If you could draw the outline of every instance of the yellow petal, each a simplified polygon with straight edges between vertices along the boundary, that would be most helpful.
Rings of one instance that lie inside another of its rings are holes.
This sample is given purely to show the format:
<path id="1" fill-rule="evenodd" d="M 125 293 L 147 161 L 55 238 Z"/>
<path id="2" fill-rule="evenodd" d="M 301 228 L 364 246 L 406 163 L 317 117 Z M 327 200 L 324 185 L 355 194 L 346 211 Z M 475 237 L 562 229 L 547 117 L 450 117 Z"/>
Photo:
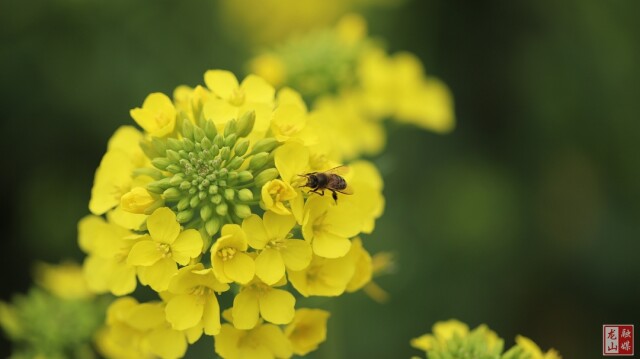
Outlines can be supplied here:
<path id="1" fill-rule="evenodd" d="M 223 100 L 216 98 L 211 98 L 204 104 L 203 109 L 203 114 L 206 119 L 211 120 L 215 123 L 218 130 L 221 131 L 224 129 L 225 124 L 229 121 L 238 117 L 238 108 L 234 106 Z"/>
<path id="2" fill-rule="evenodd" d="M 186 352 L 187 348 L 187 342 L 183 333 L 169 328 L 158 328 L 148 334 L 146 338 L 149 351 L 154 354 L 163 359 L 169 359 L 182 358 Z"/>
<path id="3" fill-rule="evenodd" d="M 266 81 L 260 77 L 254 75 L 250 75 L 245 78 L 240 86 L 243 91 L 245 95 L 245 100 L 248 102 L 265 103 L 269 103 L 273 102 L 275 93 L 275 89 Z"/>
<path id="4" fill-rule="evenodd" d="M 280 328 L 271 324 L 265 324 L 256 329 L 256 335 L 262 345 L 266 346 L 275 358 L 290 358 L 292 355 L 292 348 L 291 344 Z"/>
<path id="5" fill-rule="evenodd" d="M 168 287 L 173 275 L 177 273 L 178 270 L 175 262 L 170 258 L 163 258 L 151 266 L 147 267 L 139 267 L 138 272 L 139 278 L 141 283 L 149 286 L 157 292 L 166 291 Z"/>
<path id="6" fill-rule="evenodd" d="M 318 345 L 326 340 L 327 322 L 330 313 L 326 311 L 318 309 L 312 309 L 302 308 L 297 310 L 293 322 L 285 328 L 284 333 L 288 338 L 292 345 L 294 353 L 298 355 L 303 356 L 308 353 L 317 349 Z"/>
<path id="7" fill-rule="evenodd" d="M 149 240 L 143 240 L 136 243 L 131 249 L 127 258 L 127 262 L 129 265 L 144 266 L 148 266 L 152 265 L 162 258 L 162 254 L 158 248 L 158 244 L 153 242 Z"/>
<path id="8" fill-rule="evenodd" d="M 208 335 L 217 335 L 220 331 L 221 326 L 220 319 L 220 308 L 216 297 L 213 293 L 206 296 L 205 300 L 205 304 L 203 314 L 203 319 L 204 332 Z"/>
<path id="9" fill-rule="evenodd" d="M 309 158 L 309 151 L 307 147 L 297 143 L 285 143 L 276 150 L 274 159 L 275 165 L 284 181 L 290 183 L 301 178 L 299 175 L 305 174 L 308 168 Z"/>
<path id="10" fill-rule="evenodd" d="M 230 98 L 234 92 L 239 86 L 236 76 L 232 73 L 228 71 L 222 70 L 210 70 L 205 73 L 204 78 L 205 83 L 210 90 L 220 97 L 226 100 Z"/>
<path id="11" fill-rule="evenodd" d="M 268 321 L 275 324 L 288 324 L 293 319 L 295 312 L 295 299 L 291 293 L 287 291 L 278 289 L 271 289 L 260 297 L 259 304 L 260 302 L 260 312 L 263 318 Z"/>
<path id="12" fill-rule="evenodd" d="M 237 252 L 233 258 L 229 260 L 224 263 L 224 272 L 226 276 L 230 278 L 234 281 L 243 284 L 248 283 L 254 277 L 255 271 L 255 265 L 253 260 L 250 256 L 243 252 Z"/>
<path id="13" fill-rule="evenodd" d="M 281 255 L 279 251 L 275 249 L 264 249 L 258 256 L 255 261 L 255 268 L 256 274 L 266 285 L 272 285 L 279 281 L 285 275 L 285 266 Z"/>
<path id="14" fill-rule="evenodd" d="M 102 214 L 119 204 L 122 196 L 130 189 L 131 183 L 131 173 L 134 168 L 129 157 L 125 152 L 118 150 L 108 151 L 103 157 L 96 172 L 93 186 L 91 192 L 91 198 L 89 204 L 89 208 L 92 213 L 98 215 Z"/>
<path id="15" fill-rule="evenodd" d="M 200 324 L 193 327 L 185 330 L 183 331 L 186 337 L 189 344 L 193 344 L 198 341 L 201 337 L 203 333 L 203 326 L 201 322 Z M 203 320 L 208 320 L 205 318 L 203 318 Z"/>
<path id="16" fill-rule="evenodd" d="M 154 241 L 164 243 L 170 244 L 174 242 L 180 232 L 180 226 L 176 220 L 176 214 L 167 207 L 162 207 L 155 210 L 147 220 L 147 227 L 150 234 Z"/>
<path id="17" fill-rule="evenodd" d="M 136 122 L 140 126 L 151 135 L 161 137 L 170 133 L 174 130 L 176 111 L 170 98 L 161 93 L 151 93 L 145 100 L 142 108 L 135 108 L 130 111 L 130 115 Z"/>
<path id="18" fill-rule="evenodd" d="M 301 240 L 292 239 L 286 241 L 286 247 L 281 251 L 282 257 L 284 261 L 286 267 L 293 271 L 297 271 L 305 269 L 311 261 L 312 257 L 312 250 L 310 245 L 307 241 Z"/>
<path id="19" fill-rule="evenodd" d="M 191 258 L 194 258 L 201 254 L 203 245 L 203 241 L 199 231 L 192 229 L 184 230 L 171 245 L 171 250 L 172 258 L 178 263 L 183 266 L 188 264 Z"/>
<path id="20" fill-rule="evenodd" d="M 237 329 L 229 324 L 223 324 L 219 334 L 215 336 L 214 345 L 215 343 L 215 351 L 220 357 L 225 358 L 240 358 L 238 345 L 240 340 L 245 334 L 245 332 Z"/>
<path id="21" fill-rule="evenodd" d="M 296 91 L 288 87 L 284 87 L 279 90 L 277 96 L 278 101 L 278 105 L 281 106 L 285 104 L 290 105 L 294 105 L 302 109 L 306 112 L 307 111 L 307 107 L 301 95 Z"/>
<path id="22" fill-rule="evenodd" d="M 326 232 L 320 232 L 315 235 L 312 243 L 313 247 L 313 251 L 316 255 L 327 258 L 339 258 L 345 256 L 348 252 L 351 246 L 350 239 L 346 238 Z"/>
<path id="23" fill-rule="evenodd" d="M 111 271 L 109 278 L 109 289 L 111 293 L 117 296 L 120 296 L 131 293 L 136 287 L 136 283 L 135 268 L 124 264 L 114 264 Z"/>
<path id="24" fill-rule="evenodd" d="M 264 226 L 268 233 L 270 238 L 286 238 L 291 230 L 292 230 L 296 222 L 294 217 L 290 215 L 280 215 L 273 212 L 267 211 L 264 215 Z"/>
<path id="25" fill-rule="evenodd" d="M 143 331 L 153 329 L 165 323 L 165 313 L 162 305 L 157 302 L 153 303 L 143 303 L 131 308 L 127 313 L 126 320 L 127 324 L 136 329 Z"/>
<path id="26" fill-rule="evenodd" d="M 183 330 L 188 329 L 198 324 L 202 318 L 204 307 L 204 302 L 199 296 L 186 294 L 176 296 L 169 301 L 165 309 L 166 317 L 167 321 L 172 324 L 173 329 L 178 330 Z"/>
<path id="27" fill-rule="evenodd" d="M 246 234 L 247 240 L 250 246 L 255 249 L 263 249 L 269 240 L 263 221 L 258 215 L 253 214 L 243 220 L 242 227 L 243 230 Z"/>
<path id="28" fill-rule="evenodd" d="M 233 308 L 232 313 L 234 326 L 239 329 L 252 329 L 257 324 L 259 316 L 259 307 L 258 298 L 252 290 L 243 290 L 235 296 L 233 303 Z"/>

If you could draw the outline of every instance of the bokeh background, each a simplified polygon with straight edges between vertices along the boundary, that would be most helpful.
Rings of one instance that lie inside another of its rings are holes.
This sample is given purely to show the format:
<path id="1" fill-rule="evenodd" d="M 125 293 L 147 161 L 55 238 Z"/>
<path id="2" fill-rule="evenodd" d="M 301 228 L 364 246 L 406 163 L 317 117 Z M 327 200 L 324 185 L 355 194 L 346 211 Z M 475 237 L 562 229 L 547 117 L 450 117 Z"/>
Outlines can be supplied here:
<path id="1" fill-rule="evenodd" d="M 388 304 L 378 304 L 361 293 L 343 296 L 327 304 L 332 311 L 328 340 L 311 358 L 404 358 L 421 353 L 409 347 L 409 340 L 429 331 L 434 321 L 457 318 L 473 326 L 485 322 L 511 345 L 516 334 L 528 335 L 545 349 L 555 347 L 567 358 L 600 358 L 602 323 L 640 324 L 640 32 L 639 2 L 587 0 L 551 1 L 406 1 L 394 6 L 366 7 L 370 34 L 384 40 L 390 52 L 409 50 L 422 60 L 429 74 L 443 79 L 454 93 L 457 128 L 450 135 L 436 135 L 405 124 L 387 123 L 388 143 L 385 152 L 373 159 L 383 171 L 387 207 L 373 235 L 364 239 L 369 251 L 394 251 L 397 259 L 396 273 L 375 280 L 392 295 Z M 76 222 L 86 214 L 93 176 L 111 134 L 120 125 L 133 123 L 127 113 L 153 91 L 171 93 L 178 84 L 199 85 L 205 69 L 224 68 L 243 75 L 246 62 L 264 44 L 240 31 L 215 0 L 98 1 L 92 0 L 1 0 L 0 5 L 1 202 L 3 206 L 0 245 L 0 300 L 9 300 L 14 293 L 25 292 L 32 283 L 30 266 L 37 261 L 58 262 L 64 259 L 83 259 L 76 245 Z M 210 339 L 189 350 L 194 358 L 213 352 Z M 2 338 L 0 357 L 9 355 L 9 343 Z"/>

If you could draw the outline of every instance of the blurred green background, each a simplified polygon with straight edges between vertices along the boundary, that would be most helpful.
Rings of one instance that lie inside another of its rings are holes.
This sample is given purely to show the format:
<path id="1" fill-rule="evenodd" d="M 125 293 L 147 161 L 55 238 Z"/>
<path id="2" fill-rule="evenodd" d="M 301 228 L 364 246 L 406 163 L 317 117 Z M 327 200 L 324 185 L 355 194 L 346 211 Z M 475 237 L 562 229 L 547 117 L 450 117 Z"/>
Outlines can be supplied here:
<path id="1" fill-rule="evenodd" d="M 364 239 L 369 251 L 394 251 L 398 260 L 396 273 L 376 280 L 391 294 L 391 300 L 382 306 L 359 292 L 332 300 L 328 340 L 313 358 L 406 358 L 420 353 L 409 346 L 409 340 L 429 331 L 433 322 L 455 317 L 473 326 L 485 322 L 511 345 L 516 334 L 525 334 L 546 349 L 554 346 L 566 358 L 600 358 L 602 323 L 640 324 L 640 41 L 640 2 L 586 0 L 501 2 L 407 1 L 401 6 L 367 11 L 371 35 L 384 38 L 390 52 L 405 50 L 418 54 L 429 74 L 442 78 L 453 91 L 458 124 L 453 134 L 441 136 L 393 123 L 387 124 L 389 142 L 384 153 L 375 159 L 385 177 L 386 210 L 373 235 Z M 220 15 L 215 1 L 197 0 L 174 1 L 4 0 L 0 2 L 0 82 L 2 150 L 1 200 L 4 205 L 1 246 L 0 299 L 7 300 L 31 286 L 30 267 L 37 260 L 56 262 L 68 258 L 83 259 L 75 241 L 77 221 L 86 214 L 93 176 L 111 134 L 121 124 L 133 124 L 128 110 L 141 104 L 148 93 L 158 91 L 170 94 L 178 84 L 199 85 L 205 70 L 220 67 L 242 74 L 253 50 Z M 214 353 L 209 338 L 188 353 Z M 2 338 L 0 357 L 9 355 L 9 343 Z"/>

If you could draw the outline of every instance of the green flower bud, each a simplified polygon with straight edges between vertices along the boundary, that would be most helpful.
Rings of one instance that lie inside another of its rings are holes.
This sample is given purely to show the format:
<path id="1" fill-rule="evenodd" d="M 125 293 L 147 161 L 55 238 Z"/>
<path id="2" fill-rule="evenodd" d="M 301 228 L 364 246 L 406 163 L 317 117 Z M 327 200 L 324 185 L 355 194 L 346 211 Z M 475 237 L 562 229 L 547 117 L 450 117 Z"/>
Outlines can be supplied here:
<path id="1" fill-rule="evenodd" d="M 253 179 L 253 175 L 252 172 L 248 171 L 243 171 L 238 173 L 238 179 L 237 177 L 238 182 L 242 183 L 250 181 Z"/>
<path id="2" fill-rule="evenodd" d="M 216 213 L 221 216 L 223 216 L 227 214 L 228 212 L 228 206 L 225 202 L 218 204 L 216 207 Z"/>
<path id="3" fill-rule="evenodd" d="M 164 199 L 170 201 L 174 201 L 179 200 L 182 196 L 182 192 L 174 187 L 172 187 L 165 190 L 162 195 Z"/>
<path id="4" fill-rule="evenodd" d="M 177 186 L 181 184 L 184 180 L 183 176 L 179 174 L 175 174 L 170 180 L 169 183 L 173 186 Z"/>
<path id="5" fill-rule="evenodd" d="M 234 208 L 234 212 L 239 218 L 243 219 L 251 215 L 252 214 L 251 210 L 249 206 L 244 204 L 236 204 Z"/>
<path id="6" fill-rule="evenodd" d="M 217 233 L 221 226 L 221 222 L 219 218 L 218 217 L 214 217 L 205 222 L 205 229 L 207 233 L 211 236 L 212 236 L 216 233 Z"/>
<path id="7" fill-rule="evenodd" d="M 238 196 L 239 200 L 244 201 L 249 201 L 253 200 L 253 192 L 250 190 L 246 188 L 239 190 L 238 192 Z"/>
<path id="8" fill-rule="evenodd" d="M 185 190 L 191 188 L 192 184 L 191 183 L 187 181 L 184 181 L 179 184 L 179 188 Z"/>
<path id="9" fill-rule="evenodd" d="M 244 162 L 244 158 L 240 157 L 236 157 L 232 159 L 227 166 L 230 170 L 234 170 L 239 168 L 242 164 Z M 234 173 L 236 172 L 231 172 Z"/>
<path id="10" fill-rule="evenodd" d="M 182 168 L 181 167 L 174 164 L 170 164 L 172 165 L 167 166 L 166 170 L 172 173 L 176 174 L 181 172 L 182 170 Z"/>
<path id="11" fill-rule="evenodd" d="M 166 142 L 166 146 L 170 149 L 174 151 L 179 151 L 181 148 L 182 150 L 182 143 L 178 139 L 172 138 L 168 138 Z"/>
<path id="12" fill-rule="evenodd" d="M 254 146 L 250 154 L 254 154 L 262 152 L 270 152 L 274 149 L 279 146 L 279 142 L 274 138 L 266 138 L 259 140 Z"/>
<path id="13" fill-rule="evenodd" d="M 204 137 L 200 142 L 202 149 L 208 150 L 209 149 L 212 147 L 212 143 L 210 139 L 208 137 Z"/>
<path id="14" fill-rule="evenodd" d="M 251 142 L 247 139 L 239 139 L 241 140 L 237 141 L 234 150 L 234 154 L 237 156 L 243 156 L 247 151 Z"/>
<path id="15" fill-rule="evenodd" d="M 194 150 L 195 146 L 194 142 L 190 139 L 188 138 L 184 138 L 183 141 L 183 146 L 186 151 L 190 151 L 189 152 Z"/>
<path id="16" fill-rule="evenodd" d="M 153 166 L 161 170 L 165 170 L 167 167 L 168 166 L 172 164 L 172 161 L 165 157 L 157 157 L 159 158 L 154 158 L 151 162 Z"/>
<path id="17" fill-rule="evenodd" d="M 196 142 L 201 142 L 202 140 L 205 136 L 205 132 L 199 127 L 195 127 L 194 130 L 193 138 L 195 141 Z"/>
<path id="18" fill-rule="evenodd" d="M 205 124 L 204 129 L 205 135 L 211 139 L 213 139 L 217 134 L 217 129 L 214 123 L 215 122 L 208 120 Z"/>
<path id="19" fill-rule="evenodd" d="M 202 206 L 200 210 L 200 217 L 201 217 L 203 221 L 207 221 L 211 216 L 213 213 L 212 208 L 209 206 Z"/>
<path id="20" fill-rule="evenodd" d="M 194 213 L 193 210 L 187 209 L 188 210 L 180 211 L 178 212 L 176 216 L 177 221 L 180 223 L 185 223 L 189 221 L 193 218 Z"/>
<path id="21" fill-rule="evenodd" d="M 249 168 L 253 170 L 257 170 L 264 166 L 267 163 L 268 159 L 269 153 L 265 152 L 261 152 L 253 156 L 252 157 L 250 161 Z"/>
<path id="22" fill-rule="evenodd" d="M 226 137 L 225 138 L 225 142 L 224 140 L 225 146 L 233 147 L 235 144 L 237 140 L 237 136 L 236 134 L 232 134 Z"/>
<path id="23" fill-rule="evenodd" d="M 235 197 L 235 190 L 234 190 L 230 188 L 226 188 L 224 192 L 224 198 L 228 201 L 233 201 Z"/>
<path id="24" fill-rule="evenodd" d="M 252 130 L 254 126 L 255 122 L 256 115 L 254 109 L 241 115 L 238 121 L 237 126 L 236 134 L 240 137 L 246 137 Z"/>
<path id="25" fill-rule="evenodd" d="M 165 142 L 156 137 L 152 137 L 151 142 L 151 143 L 153 147 L 156 151 L 158 153 L 163 154 L 166 152 L 167 148 Z"/>
<path id="26" fill-rule="evenodd" d="M 218 193 L 218 186 L 216 185 L 211 185 L 209 188 L 209 194 L 214 194 Z"/>
<path id="27" fill-rule="evenodd" d="M 210 199 L 210 200 L 213 204 L 217 204 L 221 203 L 222 199 L 222 196 L 219 194 L 214 194 Z"/>
<path id="28" fill-rule="evenodd" d="M 196 208 L 200 202 L 200 198 L 196 195 L 192 197 L 191 196 L 190 202 L 190 204 L 189 202 L 191 208 Z"/>
<path id="29" fill-rule="evenodd" d="M 257 188 L 262 188 L 263 185 L 267 182 L 271 180 L 276 179 L 279 175 L 279 173 L 277 169 L 274 168 L 270 168 L 263 171 L 255 177 L 255 184 Z"/>
<path id="30" fill-rule="evenodd" d="M 194 129 L 193 125 L 189 119 L 183 119 L 182 124 L 182 133 L 185 138 L 192 138 Z"/>
<path id="31" fill-rule="evenodd" d="M 227 137 L 231 135 L 232 134 L 236 133 L 236 122 L 235 120 L 231 120 L 227 122 L 224 129 L 224 137 Z"/>
<path id="32" fill-rule="evenodd" d="M 215 136 L 213 140 L 215 145 L 219 148 L 225 147 L 224 146 L 224 138 L 219 134 Z"/>
<path id="33" fill-rule="evenodd" d="M 219 154 L 222 159 L 227 160 L 230 158 L 230 151 L 229 147 L 223 147 L 220 151 L 220 153 Z"/>
<path id="34" fill-rule="evenodd" d="M 184 210 L 188 208 L 189 208 L 190 198 L 188 197 L 184 197 L 180 199 L 177 205 L 177 209 L 180 211 Z"/>

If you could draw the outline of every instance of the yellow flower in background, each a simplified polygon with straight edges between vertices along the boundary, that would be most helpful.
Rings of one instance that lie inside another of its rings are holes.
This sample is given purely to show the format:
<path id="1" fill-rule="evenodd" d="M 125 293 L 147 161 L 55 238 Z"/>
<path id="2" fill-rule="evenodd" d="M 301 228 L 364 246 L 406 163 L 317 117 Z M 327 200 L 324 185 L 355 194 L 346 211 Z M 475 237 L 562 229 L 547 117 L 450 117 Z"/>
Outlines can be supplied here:
<path id="1" fill-rule="evenodd" d="M 81 266 L 72 262 L 65 262 L 58 265 L 53 265 L 45 263 L 37 263 L 35 267 L 35 282 L 41 287 L 47 290 L 53 294 L 61 298 L 72 299 L 92 298 L 94 294 L 89 288 L 83 275 Z"/>
<path id="2" fill-rule="evenodd" d="M 299 308 L 295 313 L 293 321 L 285 328 L 284 333 L 291 343 L 294 355 L 303 356 L 317 349 L 319 345 L 326 340 L 327 324 L 330 313 L 324 310 L 304 308 Z"/>
<path id="3" fill-rule="evenodd" d="M 251 282 L 241 288 L 240 292 L 234 298 L 232 314 L 234 327 L 240 329 L 250 329 L 256 326 L 259 322 L 259 317 L 274 324 L 287 324 L 293 319 L 295 312 L 295 297 L 289 292 L 282 289 L 277 289 L 268 285 L 256 278 Z M 273 286 L 280 286 L 287 283 L 283 281 Z"/>
<path id="4" fill-rule="evenodd" d="M 472 330 L 465 324 L 457 320 L 451 320 L 434 323 L 433 334 L 426 334 L 411 340 L 411 344 L 414 348 L 422 350 L 427 354 L 427 358 L 472 358 L 521 359 L 561 359 L 558 353 L 553 349 L 544 354 L 531 339 L 520 336 L 516 336 L 516 345 L 504 352 L 504 341 L 493 331 L 483 324 Z"/>
<path id="5" fill-rule="evenodd" d="M 181 268 L 172 278 L 168 290 L 172 295 L 168 297 L 165 313 L 167 321 L 177 330 L 196 331 L 188 333 L 196 338 L 189 341 L 194 342 L 203 332 L 208 335 L 216 335 L 220 329 L 220 308 L 216 294 L 228 290 L 229 286 L 218 281 L 211 268 L 205 269 L 201 263 Z"/>
<path id="6" fill-rule="evenodd" d="M 222 228 L 222 236 L 216 241 L 211 249 L 211 261 L 215 275 L 221 282 L 225 283 L 236 282 L 242 284 L 248 283 L 254 277 L 255 271 L 255 266 L 254 261 L 246 252 L 248 248 L 248 244 L 245 233 L 239 225 L 229 224 Z"/>
<path id="7" fill-rule="evenodd" d="M 138 273 L 141 283 L 149 285 L 158 292 L 166 290 L 172 277 L 177 271 L 177 264 L 184 266 L 188 264 L 192 258 L 198 257 L 201 253 L 203 245 L 203 241 L 199 232 L 193 229 L 181 231 L 175 215 L 169 208 L 163 207 L 154 211 L 147 220 L 148 235 L 143 236 L 131 249 L 127 259 L 127 263 L 138 267 Z"/>
<path id="8" fill-rule="evenodd" d="M 80 248 L 89 256 L 84 260 L 83 271 L 89 289 L 97 293 L 104 293 L 108 291 L 115 295 L 124 295 L 132 292 L 136 287 L 136 271 L 135 267 L 127 263 L 127 257 L 131 249 L 140 238 L 128 230 L 115 224 L 110 223 L 97 216 L 90 215 L 82 219 L 78 224 L 79 242 Z"/>
<path id="9" fill-rule="evenodd" d="M 355 271 L 353 276 L 347 285 L 346 290 L 348 292 L 354 292 L 362 288 L 371 281 L 373 274 L 373 269 L 371 256 L 364 248 L 360 238 L 354 238 L 352 241 L 352 251 L 354 252 L 353 256 L 355 257 Z"/>
<path id="10" fill-rule="evenodd" d="M 242 228 L 247 236 L 249 245 L 253 248 L 260 251 L 255 260 L 256 268 L 256 274 L 266 285 L 272 285 L 281 280 L 285 274 L 285 267 L 291 270 L 299 271 L 307 267 L 311 261 L 312 253 L 309 243 L 303 240 L 290 238 L 290 233 L 296 224 L 295 217 L 279 215 L 268 210 L 262 219 L 254 214 L 243 221 Z"/>
<path id="11" fill-rule="evenodd" d="M 522 349 L 529 357 L 531 359 L 563 359 L 555 349 L 551 349 L 545 353 L 543 353 L 539 346 L 529 338 L 519 335 L 517 335 L 515 340 L 518 347 Z"/>
<path id="12" fill-rule="evenodd" d="M 139 126 L 152 136 L 161 137 L 168 135 L 174 130 L 176 122 L 176 110 L 170 98 L 161 93 L 152 93 L 144 100 L 142 108 L 135 108 L 130 111 L 131 116 Z"/>
<path id="13" fill-rule="evenodd" d="M 133 297 L 122 297 L 113 302 L 107 311 L 106 326 L 99 332 L 96 340 L 98 348 L 103 355 L 114 358 L 150 358 L 157 357 L 165 359 L 181 358 L 186 353 L 187 343 L 183 333 L 170 328 L 164 317 L 164 304 L 159 302 L 151 302 L 139 304 Z"/>
<path id="14" fill-rule="evenodd" d="M 121 126 L 114 134 L 110 140 L 106 153 L 103 157 L 99 166 L 96 172 L 89 205 L 89 209 L 93 214 L 100 215 L 120 204 L 121 197 L 130 190 L 133 181 L 132 174 L 134 169 L 144 164 L 143 155 L 137 144 L 142 138 L 142 133 L 129 126 Z"/>
<path id="15" fill-rule="evenodd" d="M 208 119 L 212 119 L 217 126 L 223 127 L 229 120 L 239 118 L 240 115 L 249 111 L 255 111 L 256 117 L 255 130 L 260 133 L 265 132 L 269 125 L 271 110 L 274 104 L 275 89 L 262 78 L 254 75 L 249 75 L 239 84 L 235 75 L 229 71 L 219 70 L 210 70 L 205 73 L 204 79 L 207 86 L 217 97 L 212 97 L 205 103 L 203 108 L 204 116 Z"/>
<path id="16" fill-rule="evenodd" d="M 250 330 L 240 330 L 229 324 L 223 324 L 220 333 L 215 336 L 215 352 L 221 357 L 225 359 L 264 358 L 290 358 L 292 354 L 291 344 L 278 326 L 266 323 L 260 323 Z"/>
<path id="17" fill-rule="evenodd" d="M 408 122 L 436 132 L 443 133 L 451 131 L 454 126 L 454 121 L 452 97 L 445 84 L 438 80 L 426 77 L 420 60 L 413 54 L 402 52 L 389 57 L 382 49 L 373 48 L 363 53 L 358 68 L 358 75 L 361 93 L 359 94 L 367 111 L 377 117 L 386 117 L 390 116 L 404 122 Z"/>

